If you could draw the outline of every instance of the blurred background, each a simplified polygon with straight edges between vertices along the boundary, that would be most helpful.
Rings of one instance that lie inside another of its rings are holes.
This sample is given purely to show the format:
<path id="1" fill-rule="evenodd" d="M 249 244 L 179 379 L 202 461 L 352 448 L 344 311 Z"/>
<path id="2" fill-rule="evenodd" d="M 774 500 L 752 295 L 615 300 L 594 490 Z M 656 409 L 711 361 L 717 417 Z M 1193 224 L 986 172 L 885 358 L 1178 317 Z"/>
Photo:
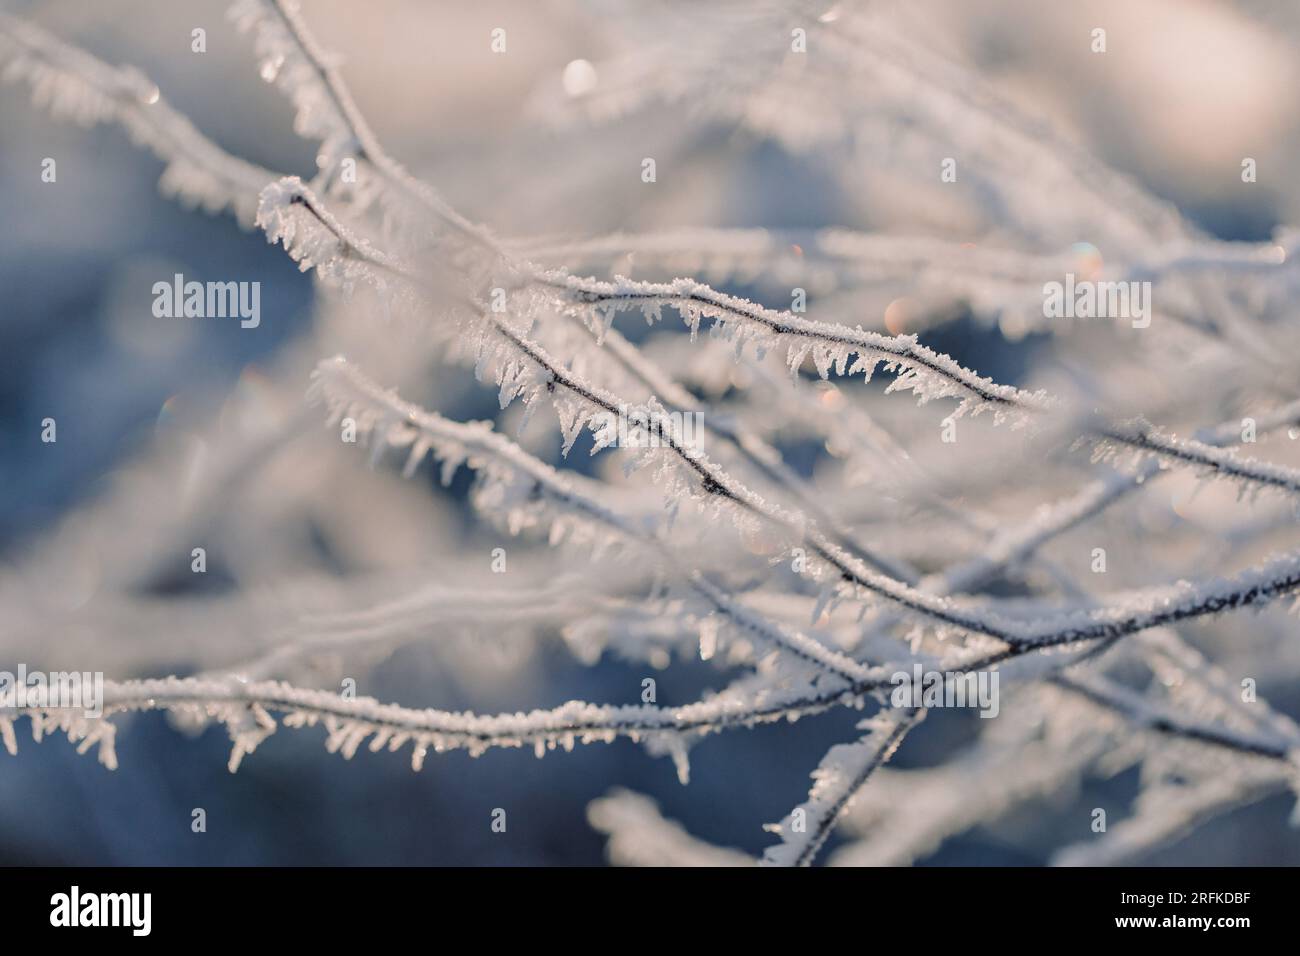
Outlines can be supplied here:
<path id="1" fill-rule="evenodd" d="M 319 411 L 302 407 L 312 363 L 339 350 L 339 336 L 383 337 L 374 325 L 344 333 L 323 326 L 318 290 L 279 249 L 227 217 L 187 211 L 157 192 L 161 165 L 112 124 L 88 129 L 50 119 L 21 83 L 0 86 L 0 232 L 0 664 L 105 668 L 110 677 L 190 673 L 247 656 L 251 633 L 271 633 L 307 607 L 350 608 L 437 581 L 467 580 L 466 557 L 521 545 L 471 520 L 462 479 L 444 491 L 428 473 L 406 484 L 322 438 Z M 592 125 L 553 123 L 546 103 L 565 96 L 565 66 L 578 59 L 596 63 L 658 32 L 654 76 L 686 79 L 717 42 L 745 45 L 726 20 L 690 32 L 682 6 L 608 3 L 305 0 L 302 11 L 326 48 L 337 53 L 359 104 L 388 150 L 470 217 L 504 236 L 581 236 L 687 227 L 887 230 L 960 239 L 1012 234 L 1022 248 L 1048 253 L 1093 238 L 1045 213 L 1036 225 L 1010 230 L 979 196 L 943 194 L 930 168 L 875 160 L 870 149 L 829 150 L 816 133 L 764 133 L 670 96 Z M 18 756 L 0 756 L 0 862 L 7 864 L 602 864 L 605 839 L 586 822 L 586 804 L 618 785 L 648 794 L 695 835 L 756 854 L 772 841 L 760 828 L 805 798 L 808 772 L 862 715 L 838 713 L 706 739 L 694 748 L 690 786 L 679 785 L 670 763 L 625 740 L 535 759 L 530 750 L 432 755 L 417 774 L 402 754 L 327 755 L 319 729 L 277 732 L 232 775 L 225 770 L 229 743 L 219 726 L 192 737 L 157 713 L 119 718 L 119 770 L 111 772 L 58 738 L 36 746 L 21 726 Z M 1288 1 L 926 2 L 882 7 L 911 39 L 966 64 L 1000 94 L 1180 210 L 1191 223 L 1218 239 L 1263 241 L 1298 216 L 1300 7 Z M 136 64 L 196 126 L 226 150 L 272 170 L 311 176 L 315 145 L 293 135 L 292 106 L 261 78 L 251 42 L 228 23 L 221 0 L 5 0 L 0 6 L 111 62 Z M 368 663 L 359 691 L 389 702 L 486 712 L 552 706 L 571 699 L 635 703 L 645 667 L 608 657 L 586 667 L 552 634 L 522 636 L 469 621 L 445 627 L 446 635 Z M 1138 783 L 1132 771 L 1047 795 L 946 842 L 920 863 L 1041 865 L 1054 847 L 1087 837 L 1090 807 L 1131 800 Z M 1293 800 L 1280 796 L 1222 817 L 1138 863 L 1199 865 L 1300 863 L 1300 839 L 1285 825 Z M 922 340 L 1001 382 L 1024 384 L 1038 344 L 1011 341 L 958 302 L 932 320 Z M 260 281 L 261 326 L 219 320 L 159 321 L 151 315 L 153 280 L 177 272 L 191 279 Z M 406 396 L 461 419 L 497 417 L 495 394 L 463 371 L 440 368 Z M 942 712 L 899 751 L 898 768 L 931 766 L 973 737 L 978 719 Z M 695 661 L 658 676 L 659 704 L 686 703 L 727 682 L 727 671 Z M 1300 714 L 1300 691 L 1288 676 L 1270 695 L 1279 710 Z M 545 582 L 546 562 L 521 549 L 521 573 Z M 788 305 L 753 282 L 730 281 L 727 290 Z M 196 542 L 208 549 L 209 572 L 196 581 L 188 566 Z M 637 176 L 642 156 L 657 157 L 658 183 L 648 191 Z M 898 291 L 884 288 L 871 300 L 879 325 Z M 494 835 L 487 823 L 494 807 L 508 809 L 509 832 Z M 1106 55 L 1090 52 L 1088 33 L 1106 27 Z M 42 158 L 57 158 L 57 184 L 40 181 Z M 1255 158 L 1259 182 L 1242 184 L 1240 161 Z M 40 421 L 57 420 L 58 443 L 41 443 Z M 191 810 L 207 810 L 207 833 L 191 833 Z M 193 28 L 207 30 L 207 53 L 191 52 Z M 507 53 L 492 53 L 490 32 L 506 29 Z M 555 449 L 555 439 L 535 436 L 529 447 Z"/>

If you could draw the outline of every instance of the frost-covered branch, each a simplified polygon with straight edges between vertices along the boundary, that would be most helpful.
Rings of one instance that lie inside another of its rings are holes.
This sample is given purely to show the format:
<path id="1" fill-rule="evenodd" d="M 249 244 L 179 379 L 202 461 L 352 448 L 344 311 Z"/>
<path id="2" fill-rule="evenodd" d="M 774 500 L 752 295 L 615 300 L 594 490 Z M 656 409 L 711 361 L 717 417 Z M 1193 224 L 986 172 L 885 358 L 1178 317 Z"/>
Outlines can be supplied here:
<path id="1" fill-rule="evenodd" d="M 81 49 L 63 42 L 30 23 L 0 14 L 0 76 L 7 80 L 25 80 L 31 87 L 36 105 L 85 126 L 108 122 L 119 122 L 136 145 L 145 147 L 166 164 L 159 186 L 163 194 L 213 214 L 229 210 L 246 229 L 252 226 L 260 190 L 279 176 L 225 152 L 200 133 L 187 118 L 165 101 L 156 85 L 133 67 L 112 67 Z"/>
<path id="2" fill-rule="evenodd" d="M 1140 420 L 1106 428 L 1100 431 L 1102 440 L 1093 459 L 1100 460 L 1116 457 L 1123 448 L 1133 449 L 1142 454 L 1189 465 L 1201 472 L 1237 481 L 1244 486 L 1257 485 L 1293 494 L 1300 493 L 1300 470 L 1242 457 L 1233 451 L 1193 439 L 1180 439 Z M 1293 414 L 1290 420 L 1300 417 Z"/>
<path id="3" fill-rule="evenodd" d="M 155 680 L 104 682 L 103 717 L 88 718 L 72 707 L 46 708 L 34 702 L 0 716 L 0 730 L 11 753 L 16 747 L 12 721 L 19 716 L 30 716 L 35 740 L 55 729 L 66 733 L 84 751 L 98 744 L 100 761 L 110 768 L 117 766 L 111 715 L 125 711 L 168 710 L 185 717 L 218 720 L 227 726 L 233 745 L 229 768 L 233 771 L 277 727 L 270 712 L 282 713 L 284 725 L 297 728 L 321 723 L 327 730 L 326 748 L 350 758 L 367 740 L 369 749 L 395 751 L 411 743 L 413 769 L 420 769 L 428 750 L 465 749 L 477 755 L 492 747 L 532 746 L 539 755 L 558 746 L 571 750 L 575 743 L 605 742 L 623 736 L 678 753 L 682 734 L 706 732 L 731 725 L 733 714 L 748 722 L 764 718 L 739 711 L 734 702 L 716 699 L 673 709 L 641 705 L 605 706 L 574 701 L 549 710 L 487 716 L 430 709 L 411 709 L 366 698 L 346 698 L 335 692 L 294 687 L 281 682 L 245 682 L 234 679 L 165 678 Z"/>
<path id="4" fill-rule="evenodd" d="M 639 308 L 649 320 L 658 318 L 663 307 L 677 308 L 693 335 L 699 332 L 701 319 L 709 316 L 718 324 L 714 331 L 732 342 L 738 354 L 749 345 L 760 355 L 779 345 L 787 345 L 787 364 L 795 372 L 810 355 L 819 374 L 825 379 L 833 369 L 840 376 L 862 374 L 869 380 L 878 364 L 897 374 L 887 391 L 914 391 L 923 403 L 942 396 L 961 399 L 954 416 L 991 409 L 999 420 L 1023 421 L 1025 413 L 1045 411 L 1051 404 L 1045 393 L 1029 393 L 982 378 L 949 357 L 920 345 L 914 336 L 892 336 L 809 320 L 790 312 L 779 312 L 717 291 L 697 281 L 683 278 L 666 283 L 641 282 L 620 277 L 610 282 L 539 269 L 528 281 L 562 293 L 574 303 L 601 311 L 607 326 L 618 309 Z"/>
<path id="5" fill-rule="evenodd" d="M 1295 763 L 1300 774 L 1300 738 L 1234 730 L 1220 723 L 1210 723 L 1189 718 L 1101 677 L 1063 674 L 1051 678 L 1053 683 L 1092 702 L 1123 714 L 1135 728 L 1177 736 L 1242 754 Z"/>
<path id="6" fill-rule="evenodd" d="M 802 528 L 809 549 L 827 562 L 847 584 L 890 600 L 906 610 L 952 626 L 998 639 L 1014 645 L 1025 644 L 1038 647 L 1112 637 L 1205 613 L 1269 600 L 1294 588 L 1300 579 L 1296 558 L 1280 560 L 1274 577 L 1252 582 L 1239 589 L 1229 585 L 1211 589 L 1204 595 L 1191 586 L 1134 597 L 1132 606 L 1065 616 L 1056 624 L 1026 626 L 994 614 L 961 606 L 946 598 L 932 596 L 867 568 L 813 528 Z M 798 518 L 771 505 L 684 444 L 671 430 L 665 436 L 665 447 L 679 458 L 685 469 L 695 473 L 705 494 L 715 495 L 770 523 L 798 535 Z M 548 374 L 549 382 L 562 386 L 596 409 L 617 416 L 626 405 L 610 394 L 579 379 L 548 356 L 544 350 L 500 320 L 492 320 L 501 335 Z M 574 411 L 565 429 L 567 444 L 571 444 L 576 431 L 592 414 Z M 1183 601 L 1175 604 L 1172 594 L 1176 592 Z M 502 387 L 513 384 L 506 378 Z M 1153 606 L 1152 599 L 1164 603 Z"/>
<path id="7" fill-rule="evenodd" d="M 295 129 L 300 135 L 322 141 L 318 162 L 326 182 L 336 186 L 341 161 L 350 156 L 370 164 L 385 183 L 469 240 L 494 252 L 497 244 L 485 229 L 468 221 L 445 202 L 432 187 L 412 176 L 384 149 L 355 102 L 332 56 L 322 49 L 299 12 L 296 0 L 235 0 L 228 15 L 241 31 L 253 30 L 263 78 L 274 82 L 296 107 Z"/>
<path id="8" fill-rule="evenodd" d="M 858 742 L 833 746 L 812 773 L 814 784 L 807 799 L 779 824 L 768 826 L 769 831 L 781 834 L 782 842 L 765 851 L 763 864 L 778 866 L 809 866 L 830 835 L 835 825 L 874 771 L 890 759 L 906 734 L 925 713 L 914 709 L 885 710 L 859 727 L 867 732 Z"/>
<path id="9" fill-rule="evenodd" d="M 460 424 L 402 401 L 394 392 L 381 390 L 340 357 L 321 363 L 314 374 L 313 394 L 328 403 L 332 424 L 346 415 L 354 416 L 361 434 L 376 433 L 376 454 L 386 446 L 410 447 L 404 472 L 408 476 L 430 452 L 441 463 L 441 477 L 445 485 L 463 463 L 484 475 L 486 481 L 477 498 L 480 506 L 496 511 L 513 533 L 548 519 L 550 544 L 555 545 L 587 524 L 647 548 L 738 627 L 848 681 L 870 681 L 880 676 L 847 657 L 829 650 L 813 639 L 768 620 L 739 604 L 695 569 L 686 566 L 656 534 L 653 526 L 633 522 L 596 499 L 599 493 L 529 455 L 510 440 L 492 431 L 489 423 Z M 542 499 L 564 514 L 578 518 L 579 525 L 554 516 L 540 517 L 535 510 Z M 511 484 L 515 478 L 524 478 L 524 484 Z"/>

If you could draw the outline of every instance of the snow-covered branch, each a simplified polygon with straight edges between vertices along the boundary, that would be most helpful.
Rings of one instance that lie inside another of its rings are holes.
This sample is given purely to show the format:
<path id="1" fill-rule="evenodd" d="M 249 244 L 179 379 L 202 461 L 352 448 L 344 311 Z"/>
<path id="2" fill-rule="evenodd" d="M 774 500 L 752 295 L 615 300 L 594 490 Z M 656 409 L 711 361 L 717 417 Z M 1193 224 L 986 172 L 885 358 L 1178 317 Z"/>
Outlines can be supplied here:
<path id="1" fill-rule="evenodd" d="M 168 104 L 155 84 L 133 67 L 113 67 L 27 22 L 0 14 L 0 76 L 9 81 L 25 80 L 32 88 L 34 102 L 59 118 L 66 118 L 85 126 L 108 122 L 120 123 L 136 145 L 144 147 L 167 164 L 159 184 L 163 194 L 210 213 L 230 211 L 245 228 L 252 228 L 259 191 L 279 176 L 225 152 L 200 133 L 189 120 Z"/>

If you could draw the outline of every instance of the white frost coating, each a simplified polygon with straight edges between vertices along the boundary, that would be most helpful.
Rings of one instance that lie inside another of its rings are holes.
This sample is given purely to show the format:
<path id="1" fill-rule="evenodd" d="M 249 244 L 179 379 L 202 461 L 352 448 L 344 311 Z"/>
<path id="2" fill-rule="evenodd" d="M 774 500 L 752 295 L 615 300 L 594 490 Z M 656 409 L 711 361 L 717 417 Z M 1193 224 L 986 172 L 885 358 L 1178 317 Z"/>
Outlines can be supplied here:
<path id="1" fill-rule="evenodd" d="M 1162 431 L 1144 420 L 1138 419 L 1103 430 L 1093 456 L 1094 461 L 1116 462 L 1130 452 L 1133 457 L 1155 456 L 1163 461 L 1187 464 L 1203 475 L 1219 477 L 1238 482 L 1243 490 L 1255 490 L 1260 487 L 1292 494 L 1300 494 L 1300 470 L 1240 456 L 1235 451 L 1194 439 L 1182 439 Z"/>
<path id="2" fill-rule="evenodd" d="M 252 32 L 262 78 L 272 83 L 289 98 L 295 108 L 294 130 L 299 136 L 321 141 L 318 164 L 321 169 L 335 169 L 343 158 L 354 155 L 361 146 L 350 126 L 346 111 L 355 112 L 355 105 L 335 97 L 323 81 L 317 63 L 331 68 L 335 65 L 316 46 L 304 50 L 301 37 L 295 37 L 292 27 L 301 22 L 294 3 L 278 4 L 269 0 L 237 0 L 228 8 L 228 17 L 240 32 Z"/>
<path id="3" fill-rule="evenodd" d="M 328 405 L 331 425 L 345 416 L 353 416 L 362 436 L 373 434 L 380 445 L 410 449 L 404 473 L 410 476 L 426 454 L 431 454 L 440 462 L 442 483 L 449 484 L 458 468 L 466 465 L 483 475 L 488 487 L 479 490 L 485 503 L 516 532 L 539 523 L 537 492 L 555 508 L 577 515 L 606 532 L 633 539 L 644 538 L 651 529 L 637 527 L 617 513 L 591 498 L 591 489 L 581 490 L 576 476 L 566 476 L 522 450 L 515 442 L 493 431 L 491 422 L 457 423 L 404 401 L 394 391 L 378 388 L 341 356 L 320 363 L 313 375 L 311 397 Z"/>
<path id="4" fill-rule="evenodd" d="M 1021 425 L 1031 413 L 1046 411 L 1053 406 L 1045 392 L 1030 393 L 994 382 L 964 368 L 948 356 L 921 346 L 913 335 L 894 336 L 813 321 L 787 312 L 778 312 L 717 291 L 693 279 L 681 278 L 665 283 L 638 282 L 620 276 L 609 282 L 538 269 L 531 281 L 561 292 L 608 324 L 615 310 L 639 308 L 650 322 L 660 319 L 662 307 L 678 309 L 694 337 L 704 317 L 714 319 L 712 333 L 733 343 L 738 356 L 747 346 L 760 355 L 781 345 L 788 345 L 788 364 L 793 373 L 810 355 L 821 378 L 828 378 L 833 369 L 838 376 L 862 374 L 869 380 L 878 364 L 897 375 L 887 391 L 913 391 L 922 404 L 937 398 L 956 397 L 960 403 L 953 416 L 993 409 L 997 421 L 1008 420 Z"/>
<path id="5" fill-rule="evenodd" d="M 926 593 L 870 571 L 825 540 L 809 534 L 809 543 L 846 573 L 852 574 L 854 585 L 892 600 L 908 611 L 1016 645 L 1039 647 L 1117 636 L 1193 616 L 1263 602 L 1295 588 L 1300 582 L 1300 555 L 1283 556 L 1231 581 L 1212 581 L 1194 585 L 1189 583 L 1133 593 L 1110 607 L 1083 612 L 1066 613 L 1054 618 L 1025 623 Z M 760 513 L 770 514 L 767 504 L 742 487 L 735 491 L 736 498 Z M 727 488 L 728 477 L 715 467 L 709 475 L 719 488 Z M 788 523 L 790 519 L 777 510 L 773 521 Z"/>
<path id="6" fill-rule="evenodd" d="M 851 682 L 866 683 L 883 679 L 884 671 L 870 669 L 806 636 L 760 616 L 696 572 L 687 570 L 680 556 L 659 540 L 653 526 L 634 524 L 597 499 L 598 492 L 591 484 L 561 473 L 522 450 L 517 444 L 491 430 L 490 423 L 456 423 L 404 401 L 393 391 L 380 389 L 340 356 L 321 363 L 313 374 L 312 397 L 328 404 L 331 425 L 346 415 L 354 417 L 361 435 L 376 435 L 377 446 L 410 447 L 404 474 L 410 475 L 427 453 L 440 460 L 442 482 L 447 485 L 462 463 L 479 473 L 483 480 L 475 497 L 476 507 L 503 522 L 513 535 L 533 526 L 548 527 L 552 545 L 578 532 L 582 541 L 590 542 L 592 524 L 606 536 L 597 545 L 607 548 L 611 532 L 615 540 L 636 542 L 652 550 L 739 629 Z M 554 510 L 580 518 L 578 525 L 541 511 L 543 500 Z"/>
<path id="7" fill-rule="evenodd" d="M 936 396 L 961 395 L 956 415 L 993 408 L 999 421 L 1013 408 L 1015 423 L 1023 423 L 1031 413 L 1045 412 L 1055 405 L 1044 392 L 1026 393 L 979 378 L 947 357 L 918 345 L 914 336 L 887 337 L 857 329 L 852 344 L 790 346 L 792 370 L 811 350 L 823 379 L 833 366 L 840 374 L 862 371 L 868 376 L 879 361 L 901 373 L 887 390 L 914 388 L 923 403 Z M 410 269 L 349 232 L 296 177 L 288 177 L 264 189 L 258 219 L 271 241 L 281 241 L 303 270 L 314 267 L 347 288 L 358 276 L 387 289 L 384 273 L 400 276 L 404 291 L 421 285 Z M 613 414 L 626 405 L 618 397 L 573 374 L 498 316 L 488 313 L 487 322 L 506 342 L 479 339 L 477 369 L 481 378 L 494 365 L 503 408 L 518 396 L 531 408 L 535 400 L 559 382 L 572 394 L 569 400 L 556 400 L 566 453 L 584 427 L 592 427 L 597 437 L 593 452 L 609 443 L 609 433 L 592 425 L 600 413 Z M 821 343 L 845 336 L 841 329 L 765 309 L 683 278 L 668 284 L 640 283 L 621 278 L 610 284 L 535 269 L 533 282 L 579 292 L 586 302 L 603 302 L 605 331 L 615 309 L 640 304 L 652 319 L 664 303 L 680 306 L 694 333 L 701 314 L 712 314 L 721 325 L 732 319 L 758 322 L 775 335 L 810 336 Z M 670 495 L 689 493 L 692 469 L 704 478 L 705 488 L 716 487 L 771 521 L 801 527 L 806 520 L 795 514 L 782 515 L 695 453 L 685 469 L 660 468 Z M 1275 484 L 1296 483 L 1294 471 L 1276 466 L 1245 464 L 1236 459 L 1232 474 Z M 875 587 L 820 546 L 821 555 L 860 585 L 895 600 L 890 587 Z M 646 383 L 666 384 L 651 363 L 634 360 L 628 366 Z M 652 423 L 672 429 L 672 422 L 652 398 L 639 414 Z M 631 463 L 636 468 L 657 455 L 652 448 Z M 509 356 L 512 348 L 524 353 L 537 367 Z M 736 340 L 738 353 L 744 346 L 746 335 L 723 333 Z M 925 603 L 911 594 L 906 602 L 922 608 Z M 670 443 L 679 454 L 684 450 L 678 437 Z M 1218 467 L 1225 472 L 1231 463 L 1225 458 Z M 1200 455 L 1194 462 L 1205 465 L 1207 459 Z"/>
<path id="8" fill-rule="evenodd" d="M 1083 675 L 1054 677 L 1055 684 L 1125 715 L 1131 725 L 1139 729 L 1171 734 L 1222 747 L 1240 754 L 1255 755 L 1269 760 L 1288 762 L 1292 753 L 1300 753 L 1300 736 L 1293 732 L 1285 734 L 1254 728 L 1247 730 L 1235 728 L 1222 721 L 1207 723 L 1177 712 L 1167 706 L 1131 691 L 1105 678 Z"/>
<path id="9" fill-rule="evenodd" d="M 493 715 L 408 708 L 367 698 L 348 699 L 333 691 L 300 688 L 278 681 L 245 682 L 234 678 L 171 678 L 104 683 L 103 718 L 86 718 L 79 709 L 10 708 L 0 718 L 0 734 L 12 753 L 17 748 L 12 723 L 21 716 L 31 717 L 34 740 L 38 741 L 53 728 L 65 732 L 83 753 L 98 745 L 100 761 L 112 769 L 117 765 L 111 716 L 126 711 L 167 710 L 192 719 L 215 719 L 226 725 L 232 739 L 231 772 L 276 728 L 271 713 L 282 713 L 284 726 L 298 728 L 320 724 L 327 730 L 326 749 L 351 757 L 367 739 L 370 750 L 397 750 L 411 743 L 413 769 L 420 770 L 428 750 L 464 749 L 476 756 L 491 748 L 532 746 L 539 757 L 552 750 L 625 737 L 673 757 L 683 778 L 685 749 L 696 737 L 722 729 L 786 719 L 790 710 L 778 696 L 763 708 L 725 693 L 674 709 L 641 704 L 614 706 L 572 701 L 552 709 Z"/>
<path id="10" fill-rule="evenodd" d="M 1049 506 L 1041 506 L 1026 522 L 999 528 L 982 553 L 945 571 L 940 581 L 930 582 L 931 588 L 943 593 L 968 591 L 1009 565 L 1025 559 L 1049 540 L 1095 516 L 1121 498 L 1136 491 L 1161 473 L 1159 462 L 1141 462 L 1131 473 L 1112 473 L 1083 487 L 1078 493 Z M 1256 428 L 1261 435 L 1300 420 L 1300 401 L 1281 406 L 1258 417 Z M 1212 451 L 1241 440 L 1241 424 L 1239 420 L 1230 420 L 1208 430 L 1199 450 Z"/>
<path id="11" fill-rule="evenodd" d="M 266 185 L 260 192 L 255 223 L 265 232 L 268 242 L 281 244 L 303 273 L 315 268 L 323 278 L 336 283 L 346 290 L 359 280 L 385 291 L 396 285 L 395 291 L 405 290 L 415 281 L 409 269 L 355 234 L 334 217 L 308 186 L 295 176 L 281 178 Z M 394 275 L 403 281 L 389 283 Z"/>
<path id="12" fill-rule="evenodd" d="M 1107 607 L 1083 611 L 1068 611 L 1055 616 L 1027 622 L 1009 619 L 1006 615 L 925 593 L 863 568 L 834 547 L 825 543 L 818 545 L 852 571 L 856 584 L 893 600 L 908 611 L 1025 648 L 1040 648 L 1083 641 L 1112 638 L 1187 618 L 1263 603 L 1300 586 L 1300 554 L 1283 555 L 1231 579 L 1190 582 L 1129 593 Z M 346 365 L 336 361 L 323 367 L 326 374 L 345 372 Z M 393 406 L 408 418 L 416 412 L 411 406 Z M 340 418 L 346 402 L 333 409 Z M 354 384 L 358 381 L 354 372 L 349 376 Z M 533 469 L 533 478 L 545 473 Z M 365 421 L 377 421 L 372 413 Z M 810 543 L 819 544 L 816 538 L 810 536 Z M 589 513 L 598 518 L 598 509 Z"/>
<path id="13" fill-rule="evenodd" d="M 227 13 L 240 31 L 253 31 L 263 79 L 276 84 L 295 106 L 295 130 L 300 136 L 321 141 L 317 163 L 329 192 L 347 195 L 358 212 L 364 210 L 376 196 L 384 200 L 386 210 L 409 217 L 412 198 L 425 212 L 482 248 L 495 251 L 496 243 L 485 230 L 468 222 L 441 199 L 433 188 L 413 177 L 386 153 L 360 111 L 342 77 L 335 58 L 322 49 L 299 12 L 297 0 L 236 0 Z M 346 184 L 338 175 L 343 159 L 354 158 L 374 169 L 376 177 L 359 176 L 354 184 Z"/>
<path id="14" fill-rule="evenodd" d="M 539 237 L 505 242 L 510 254 L 530 261 L 588 268 L 600 263 L 611 270 L 631 256 L 639 268 L 694 276 L 715 286 L 725 282 L 760 285 L 775 292 L 801 286 L 820 299 L 820 314 L 854 315 L 851 302 L 842 308 L 833 293 L 854 292 L 874 283 L 901 283 L 915 291 L 946 299 L 955 297 L 966 301 L 974 313 L 990 321 L 1011 321 L 1023 334 L 1030 331 L 1059 332 L 1063 326 L 1042 315 L 1043 285 L 1081 268 L 1079 254 L 1069 249 L 1047 254 L 979 243 L 887 232 L 873 233 L 836 228 L 817 231 L 708 228 L 684 228 L 638 233 L 616 233 L 588 239 Z M 1137 252 L 1137 259 L 1106 261 L 1107 276 L 1114 281 L 1148 281 L 1157 286 L 1203 276 L 1248 275 L 1284 283 L 1296 236 L 1281 232 L 1277 241 L 1250 243 L 1198 239 L 1178 240 Z M 907 317 L 910 332 L 936 321 L 936 316 L 920 311 Z M 1181 322 L 1185 317 L 1175 311 L 1161 316 Z"/>
<path id="15" fill-rule="evenodd" d="M 85 126 L 109 122 L 121 123 L 135 145 L 145 147 L 167 164 L 159 184 L 162 194 L 209 213 L 231 212 L 245 229 L 253 226 L 257 192 L 277 175 L 226 153 L 201 134 L 186 117 L 175 111 L 160 95 L 158 88 L 134 67 L 112 67 L 80 49 L 67 45 L 34 25 L 0 14 L 0 78 L 9 81 L 25 80 L 32 88 L 35 103 L 57 116 Z"/>
<path id="16" fill-rule="evenodd" d="M 946 762 L 932 767 L 903 770 L 886 767 L 877 772 L 843 817 L 842 830 L 847 843 L 832 854 L 828 866 L 908 866 L 933 853 L 949 837 L 982 823 L 992 823 L 1019 805 L 1043 796 L 1069 791 L 1094 761 L 1107 754 L 1112 760 L 1125 746 L 1121 720 L 1047 684 L 1020 688 L 978 740 Z M 1134 750 L 1123 754 L 1131 763 L 1140 755 Z"/>
<path id="17" fill-rule="evenodd" d="M 778 824 L 769 825 L 766 829 L 781 836 L 782 842 L 766 850 L 762 863 L 771 866 L 808 866 L 829 836 L 835 824 L 873 772 L 892 757 L 903 736 L 925 713 L 902 709 L 887 709 L 858 726 L 867 733 L 855 743 L 836 745 L 829 750 L 812 774 L 814 783 L 807 800 Z"/>

